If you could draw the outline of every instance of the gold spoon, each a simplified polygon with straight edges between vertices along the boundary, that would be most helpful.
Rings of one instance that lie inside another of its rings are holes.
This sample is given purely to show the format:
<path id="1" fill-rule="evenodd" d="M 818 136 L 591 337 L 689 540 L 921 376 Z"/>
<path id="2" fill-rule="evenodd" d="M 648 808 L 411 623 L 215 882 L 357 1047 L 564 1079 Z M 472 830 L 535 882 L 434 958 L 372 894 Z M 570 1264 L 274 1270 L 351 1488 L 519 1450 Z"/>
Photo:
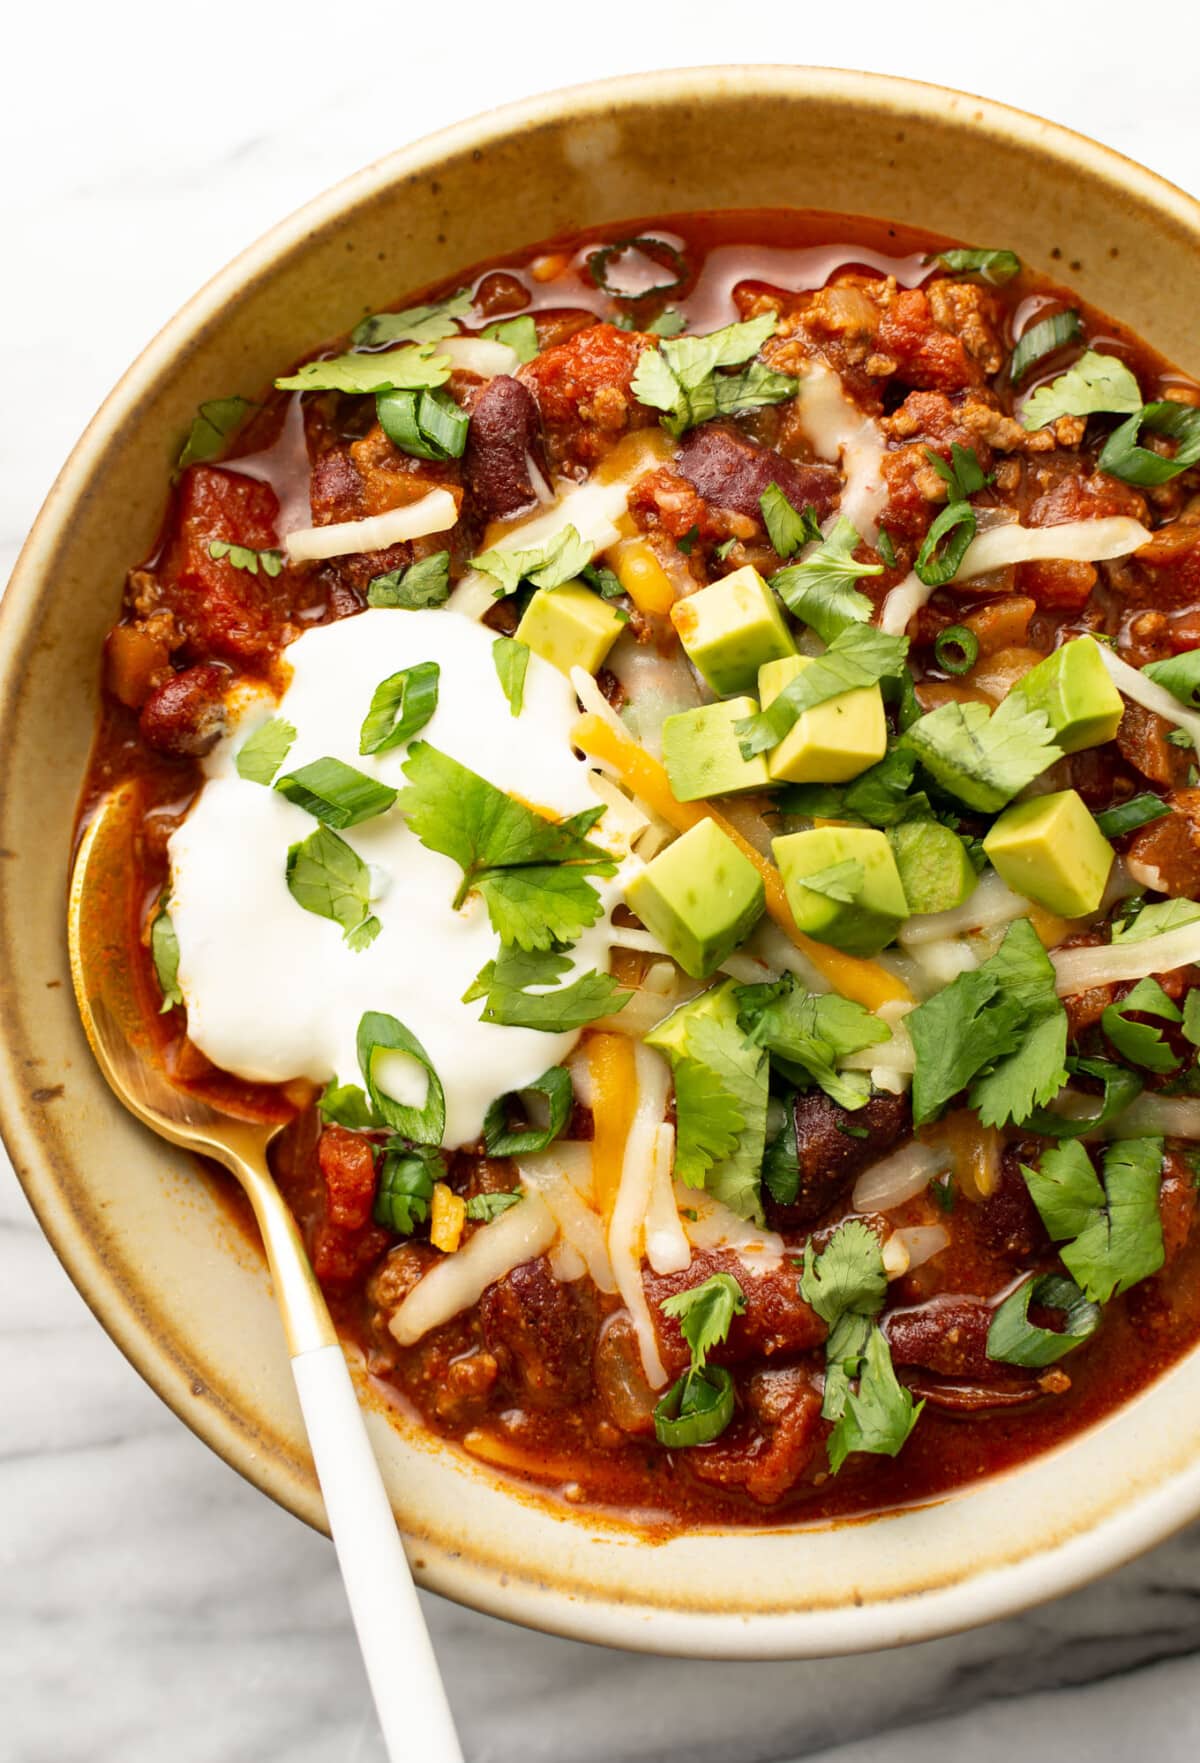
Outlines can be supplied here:
<path id="1" fill-rule="evenodd" d="M 136 786 L 126 785 L 108 794 L 97 807 L 79 846 L 70 886 L 68 935 L 72 978 L 83 1025 L 97 1062 L 114 1093 L 135 1116 L 163 1139 L 224 1164 L 240 1183 L 254 1212 L 264 1244 L 316 1470 L 389 1758 L 411 1757 L 425 1763 L 462 1763 L 462 1754 L 408 1564 L 334 1327 L 295 1222 L 270 1173 L 266 1152 L 281 1126 L 238 1120 L 172 1084 L 155 1061 L 128 943 L 126 913 L 138 822 Z"/>

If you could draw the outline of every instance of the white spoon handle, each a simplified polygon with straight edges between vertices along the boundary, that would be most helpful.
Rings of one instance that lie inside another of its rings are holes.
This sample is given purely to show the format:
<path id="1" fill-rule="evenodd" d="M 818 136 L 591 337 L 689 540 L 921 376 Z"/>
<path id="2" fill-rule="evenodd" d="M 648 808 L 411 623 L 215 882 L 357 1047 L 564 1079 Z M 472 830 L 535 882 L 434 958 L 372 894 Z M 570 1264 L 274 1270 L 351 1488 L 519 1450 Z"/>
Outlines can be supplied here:
<path id="1" fill-rule="evenodd" d="M 390 1763 L 463 1763 L 463 1755 L 399 1534 L 342 1352 L 335 1344 L 300 1353 L 291 1362 L 316 1469 L 358 1639 Z"/>

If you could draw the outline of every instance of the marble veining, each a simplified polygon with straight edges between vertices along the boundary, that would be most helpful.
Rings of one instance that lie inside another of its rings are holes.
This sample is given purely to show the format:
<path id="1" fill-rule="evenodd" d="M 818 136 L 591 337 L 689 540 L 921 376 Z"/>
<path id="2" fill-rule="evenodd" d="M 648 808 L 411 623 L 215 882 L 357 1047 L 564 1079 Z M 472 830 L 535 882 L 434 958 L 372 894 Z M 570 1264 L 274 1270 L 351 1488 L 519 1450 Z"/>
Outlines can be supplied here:
<path id="1" fill-rule="evenodd" d="M 1200 188 L 1200 134 L 1192 127 L 1196 15 L 1177 0 L 1161 0 L 1153 19 L 1179 51 L 1155 65 L 1153 103 L 1138 97 L 1120 40 L 1082 33 L 1070 9 L 1043 10 L 1035 28 L 912 0 L 897 32 L 881 0 L 861 0 L 850 48 L 839 15 L 767 0 L 749 35 L 711 0 L 603 8 L 612 30 L 583 44 L 577 21 L 539 0 L 494 26 L 487 53 L 455 64 L 450 17 L 362 0 L 350 23 L 307 0 L 261 10 L 214 0 L 199 10 L 117 0 L 102 10 L 26 8 L 9 28 L 5 103 L 0 108 L 5 238 L 18 244 L 0 288 L 7 421 L 0 430 L 0 553 L 5 575 L 54 472 L 100 398 L 143 343 L 200 282 L 281 214 L 395 145 L 488 105 L 594 74 L 737 58 L 868 65 L 988 93 L 1100 136 L 1190 188 Z M 329 1545 L 242 1482 L 181 1426 L 119 1356 L 58 1268 L 6 1166 L 0 1162 L 0 1763 L 380 1763 L 383 1758 Z M 930 1757 L 989 1763 L 1062 1754 L 1189 1763 L 1200 1740 L 1200 1526 L 1097 1585 L 1016 1620 L 901 1652 L 816 1664 L 708 1664 L 628 1655 L 538 1636 L 427 1597 L 426 1608 L 472 1763 L 788 1763 L 926 1763 Z"/>

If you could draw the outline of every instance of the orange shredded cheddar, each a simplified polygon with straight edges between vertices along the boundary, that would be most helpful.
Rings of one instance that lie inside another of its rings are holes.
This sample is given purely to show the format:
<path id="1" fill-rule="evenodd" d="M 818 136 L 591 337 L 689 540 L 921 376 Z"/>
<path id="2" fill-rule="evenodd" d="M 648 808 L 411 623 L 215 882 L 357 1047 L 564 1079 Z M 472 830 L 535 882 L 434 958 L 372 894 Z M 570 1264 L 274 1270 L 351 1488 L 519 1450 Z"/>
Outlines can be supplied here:
<path id="1" fill-rule="evenodd" d="M 635 538 L 621 541 L 611 552 L 613 566 L 623 589 L 628 593 L 638 610 L 647 615 L 666 614 L 674 604 L 676 598 L 675 589 L 647 540 Z"/>
<path id="2" fill-rule="evenodd" d="M 953 1158 L 953 1172 L 956 1183 L 967 1199 L 978 1201 L 988 1198 L 997 1189 L 1003 1145 L 1001 1136 L 995 1128 L 985 1127 L 971 1109 L 959 1109 L 947 1115 L 940 1121 L 923 1129 L 919 1135 L 924 1142 L 946 1148 Z"/>
<path id="3" fill-rule="evenodd" d="M 685 832 L 705 818 L 712 819 L 756 868 L 764 881 L 767 913 L 840 994 L 874 1011 L 887 1001 L 912 999 L 903 981 L 874 962 L 849 955 L 806 936 L 795 926 L 780 873 L 709 802 L 679 803 L 671 791 L 665 769 L 657 760 L 594 713 L 586 713 L 575 723 L 571 739 L 584 753 L 611 766 L 634 795 L 679 832 Z"/>
<path id="4" fill-rule="evenodd" d="M 626 1144 L 636 1104 L 637 1083 L 633 1044 L 628 1036 L 613 1032 L 596 1032 L 588 1038 L 587 1049 L 592 1090 L 593 1135 L 593 1204 L 606 1221 L 610 1218 L 620 1184 Z"/>
<path id="5" fill-rule="evenodd" d="M 434 1185 L 431 1210 L 430 1229 L 430 1241 L 432 1246 L 445 1253 L 451 1253 L 459 1248 L 466 1215 L 465 1200 L 442 1181 Z"/>

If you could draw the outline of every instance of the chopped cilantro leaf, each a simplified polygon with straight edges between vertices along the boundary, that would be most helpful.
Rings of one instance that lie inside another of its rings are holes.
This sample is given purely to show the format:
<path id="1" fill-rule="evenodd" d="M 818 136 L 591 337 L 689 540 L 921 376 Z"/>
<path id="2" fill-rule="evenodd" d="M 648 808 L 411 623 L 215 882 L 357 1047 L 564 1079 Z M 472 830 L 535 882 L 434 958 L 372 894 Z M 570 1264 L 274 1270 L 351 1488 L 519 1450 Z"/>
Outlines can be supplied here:
<path id="1" fill-rule="evenodd" d="M 540 546 L 517 550 L 492 549 L 471 559 L 471 567 L 490 575 L 497 581 L 496 598 L 515 593 L 524 579 L 537 588 L 554 589 L 579 576 L 591 561 L 595 547 L 591 542 L 583 539 L 572 525 L 567 525 Z"/>
<path id="2" fill-rule="evenodd" d="M 771 584 L 794 614 L 813 629 L 829 645 L 849 626 L 869 620 L 871 601 L 854 586 L 860 578 L 882 574 L 883 564 L 857 563 L 851 555 L 861 542 L 859 534 L 847 519 L 840 517 L 830 537 L 800 563 L 775 573 Z"/>
<path id="3" fill-rule="evenodd" d="M 454 903 L 457 909 L 474 888 L 483 895 L 494 927 L 503 939 L 527 951 L 548 951 L 555 942 L 571 942 L 601 914 L 601 898 L 586 877 L 613 875 L 616 867 L 610 855 L 584 838 L 604 810 L 586 810 L 568 820 L 555 823 L 507 795 L 428 743 L 414 742 L 403 766 L 408 783 L 398 802 L 416 836 L 429 849 L 451 858 L 463 870 L 463 881 Z"/>
<path id="4" fill-rule="evenodd" d="M 296 738 L 296 728 L 284 718 L 274 717 L 258 727 L 242 744 L 235 757 L 235 768 L 243 780 L 265 785 L 270 785 Z"/>
<path id="5" fill-rule="evenodd" d="M 807 543 L 819 541 L 822 535 L 815 512 L 809 505 L 799 512 L 794 508 L 778 484 L 772 481 L 759 499 L 760 509 L 770 542 L 780 558 L 786 560 Z"/>
<path id="6" fill-rule="evenodd" d="M 411 1148 L 393 1148 L 384 1154 L 373 1212 L 376 1223 L 401 1235 L 409 1235 L 428 1218 L 435 1182 L 444 1172 L 442 1160 L 420 1146 Z"/>
<path id="7" fill-rule="evenodd" d="M 1028 708 L 1019 694 L 1013 693 L 991 712 L 981 703 L 951 701 L 922 716 L 909 727 L 902 740 L 915 750 L 921 764 L 944 790 L 981 813 L 996 813 L 1043 771 L 1062 757 L 1044 712 Z"/>
<path id="8" fill-rule="evenodd" d="M 286 883 L 296 903 L 308 911 L 331 920 L 342 928 L 347 945 L 357 953 L 371 945 L 381 928 L 380 922 L 370 911 L 370 870 L 355 851 L 330 828 L 320 824 L 308 838 L 290 847 L 286 865 Z"/>
<path id="9" fill-rule="evenodd" d="M 1158 1200 L 1163 1158 L 1162 1138 L 1117 1139 L 1105 1150 L 1103 1189 L 1085 1149 L 1076 1141 L 1048 1149 L 1037 1168 L 1021 1165 L 1022 1174 L 1049 1235 L 1064 1245 L 1060 1251 L 1063 1262 L 1087 1299 L 1100 1305 L 1157 1271 L 1164 1262 L 1164 1246 Z"/>
<path id="10" fill-rule="evenodd" d="M 1143 941 L 1200 920 L 1200 904 L 1183 898 L 1172 898 L 1141 907 L 1132 917 L 1113 925 L 1111 940 L 1114 944 Z"/>
<path id="11" fill-rule="evenodd" d="M 1028 919 L 1011 925 L 998 952 L 976 970 L 962 974 L 904 1019 L 916 1053 L 912 1093 L 914 1121 L 919 1125 L 936 1117 L 953 1096 L 970 1085 L 970 1101 L 984 1125 L 997 1126 L 1011 1120 L 1018 1124 L 1056 1095 L 1065 1082 L 1066 1014 L 1056 995 L 1054 969 Z"/>
<path id="12" fill-rule="evenodd" d="M 367 588 L 368 605 L 375 608 L 416 610 L 442 605 L 449 596 L 449 552 L 441 551 L 422 559 L 407 567 L 373 578 Z"/>
<path id="13" fill-rule="evenodd" d="M 525 678 L 531 651 L 527 644 L 514 638 L 500 636 L 493 642 L 492 652 L 495 669 L 513 717 L 519 716 L 523 707 Z"/>
<path id="14" fill-rule="evenodd" d="M 1130 369 L 1118 358 L 1089 349 L 1061 376 L 1034 391 L 1021 410 L 1021 422 L 1028 431 L 1044 427 L 1064 416 L 1084 417 L 1104 413 L 1131 413 L 1140 409 L 1142 401 L 1138 381 Z"/>
<path id="15" fill-rule="evenodd" d="M 350 1130 L 365 1131 L 383 1124 L 372 1108 L 365 1091 L 358 1085 L 352 1083 L 340 1084 L 335 1080 L 330 1081 L 318 1100 L 317 1107 L 323 1121 L 338 1124 Z"/>
<path id="16" fill-rule="evenodd" d="M 530 952 L 505 944 L 494 961 L 488 963 L 464 996 L 464 1002 L 485 999 L 482 1021 L 552 1033 L 567 1033 L 622 1009 L 632 994 L 622 990 L 611 976 L 591 970 L 565 986 L 557 983 L 572 964 L 567 957 L 554 951 Z"/>
<path id="17" fill-rule="evenodd" d="M 704 1370 L 709 1350 L 726 1341 L 734 1317 L 745 1312 L 745 1298 L 741 1285 L 730 1273 L 718 1272 L 696 1286 L 679 1291 L 663 1301 L 660 1307 L 665 1315 L 679 1321 L 682 1334 L 691 1351 L 693 1371 Z"/>
<path id="18" fill-rule="evenodd" d="M 674 437 L 718 415 L 729 415 L 789 399 L 797 394 L 797 379 L 771 370 L 753 358 L 777 327 L 777 316 L 768 312 L 746 322 L 732 324 L 707 335 L 664 338 L 657 350 L 646 349 L 641 355 L 632 382 L 633 395 L 643 404 L 662 411 L 661 423 Z M 750 362 L 740 373 L 728 374 L 717 371 Z"/>
<path id="19" fill-rule="evenodd" d="M 736 989 L 740 1025 L 753 1044 L 764 1047 L 784 1074 L 794 1080 L 813 1080 L 840 1105 L 853 1111 L 868 1101 L 871 1087 L 865 1073 L 837 1071 L 837 1060 L 891 1038 L 890 1030 L 866 1008 L 835 993 L 820 995 L 811 994 L 789 973 L 779 981 Z"/>
<path id="20" fill-rule="evenodd" d="M 498 320 L 485 326 L 482 332 L 483 337 L 503 344 L 513 349 L 522 364 L 532 361 L 540 352 L 535 320 L 532 315 L 524 314 L 512 318 Z"/>
<path id="21" fill-rule="evenodd" d="M 361 320 L 352 333 L 351 340 L 356 349 L 367 349 L 394 343 L 435 343 L 455 334 L 457 330 L 456 321 L 468 317 L 472 308 L 472 294 L 464 288 L 440 302 L 409 308 L 397 313 L 373 314 Z"/>
<path id="22" fill-rule="evenodd" d="M 237 395 L 201 403 L 177 460 L 177 469 L 181 471 L 191 465 L 208 461 L 220 455 L 231 437 L 242 424 L 248 412 L 257 407 L 251 402 Z"/>
<path id="23" fill-rule="evenodd" d="M 489 1222 L 520 1202 L 524 1195 L 519 1191 L 511 1191 L 486 1193 L 473 1196 L 466 1202 L 466 1217 L 474 1221 Z"/>
<path id="24" fill-rule="evenodd" d="M 1142 670 L 1146 676 L 1165 688 L 1182 704 L 1190 709 L 1200 710 L 1200 649 L 1194 649 L 1147 665 Z"/>
<path id="25" fill-rule="evenodd" d="M 175 1007 L 183 1007 L 184 999 L 178 981 L 179 947 L 172 920 L 164 902 L 160 907 L 153 921 L 150 936 L 150 948 L 156 976 L 163 998 L 160 1015 Z"/>
<path id="26" fill-rule="evenodd" d="M 406 346 L 378 354 L 348 354 L 307 363 L 294 374 L 275 380 L 277 388 L 305 391 L 335 390 L 351 394 L 375 394 L 396 390 L 431 388 L 442 385 L 451 376 L 450 358 L 436 354 L 436 344 Z"/>
<path id="27" fill-rule="evenodd" d="M 1130 1020 L 1133 1013 L 1149 1014 L 1177 1024 L 1183 1021 L 1182 1014 L 1154 978 L 1145 978 L 1138 982 L 1124 999 L 1105 1008 L 1101 1017 L 1102 1031 L 1113 1047 L 1124 1059 L 1147 1070 L 1163 1074 L 1177 1070 L 1181 1062 L 1164 1038 L 1161 1030 L 1151 1025 Z"/>
<path id="28" fill-rule="evenodd" d="M 928 798 L 924 793 L 911 791 L 917 761 L 915 750 L 896 744 L 884 758 L 847 785 L 792 785 L 781 791 L 775 800 L 783 813 L 819 818 L 859 821 L 878 828 L 887 828 L 910 818 L 928 817 L 931 812 Z"/>
<path id="29" fill-rule="evenodd" d="M 924 448 L 925 458 L 947 485 L 951 502 L 965 502 L 985 487 L 990 480 L 985 474 L 974 450 L 954 442 L 951 446 L 951 461 L 947 462 L 942 456 L 928 447 Z"/>
<path id="30" fill-rule="evenodd" d="M 211 540 L 208 546 L 209 555 L 215 560 L 227 560 L 234 568 L 256 576 L 260 571 L 270 578 L 275 578 L 281 573 L 283 566 L 283 554 L 277 549 L 256 550 L 218 540 Z"/>
<path id="31" fill-rule="evenodd" d="M 907 638 L 888 635 L 867 624 L 853 623 L 834 636 L 824 654 L 813 659 L 764 710 L 735 724 L 742 756 L 747 759 L 775 747 L 788 734 L 801 713 L 819 703 L 858 687 L 868 686 L 903 674 L 908 645 Z"/>

